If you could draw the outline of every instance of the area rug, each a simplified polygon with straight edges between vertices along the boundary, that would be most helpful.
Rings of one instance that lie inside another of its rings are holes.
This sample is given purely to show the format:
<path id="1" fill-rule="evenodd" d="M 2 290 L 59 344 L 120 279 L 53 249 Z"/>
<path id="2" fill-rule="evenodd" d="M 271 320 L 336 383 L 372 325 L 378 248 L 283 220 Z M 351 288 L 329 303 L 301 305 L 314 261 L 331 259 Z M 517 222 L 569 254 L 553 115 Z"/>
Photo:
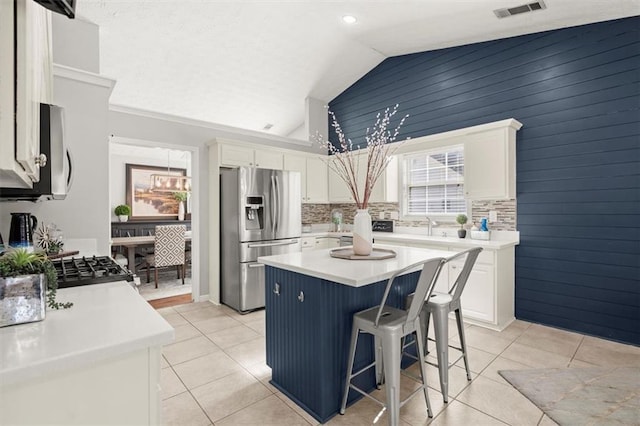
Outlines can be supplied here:
<path id="1" fill-rule="evenodd" d="M 561 426 L 586 425 L 640 425 L 640 367 L 618 367 L 616 368 L 567 368 L 520 370 L 503 370 L 498 373 L 544 412 L 548 416 Z"/>
<path id="2" fill-rule="evenodd" d="M 175 268 L 159 269 L 159 284 L 156 290 L 152 271 L 149 283 L 146 283 L 146 275 L 145 271 L 138 272 L 142 284 L 138 288 L 140 295 L 146 300 L 153 300 L 185 294 L 192 293 L 190 270 L 188 270 L 185 279 L 185 283 L 183 286 L 181 280 L 177 278 L 177 274 Z"/>

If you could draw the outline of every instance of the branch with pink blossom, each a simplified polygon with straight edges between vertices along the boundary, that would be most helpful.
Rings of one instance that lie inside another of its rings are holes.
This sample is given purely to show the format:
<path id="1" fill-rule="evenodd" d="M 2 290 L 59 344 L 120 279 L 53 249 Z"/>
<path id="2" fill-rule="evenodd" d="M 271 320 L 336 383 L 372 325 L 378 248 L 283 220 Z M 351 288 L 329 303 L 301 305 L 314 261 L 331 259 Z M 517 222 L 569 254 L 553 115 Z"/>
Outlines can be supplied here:
<path id="1" fill-rule="evenodd" d="M 409 115 L 405 115 L 393 130 L 388 129 L 392 119 L 397 112 L 398 103 L 392 108 L 386 108 L 383 113 L 378 113 L 373 128 L 367 128 L 365 136 L 366 146 L 361 149 L 359 145 L 354 146 L 352 141 L 346 137 L 334 113 L 330 110 L 331 124 L 338 138 L 338 147 L 323 138 L 317 133 L 315 138 L 322 147 L 327 149 L 330 155 L 323 159 L 331 170 L 345 182 L 358 209 L 366 209 L 368 205 L 374 187 L 380 177 L 384 172 L 394 154 L 402 143 L 394 143 L 405 120 Z M 366 149 L 366 168 L 363 182 L 358 180 L 361 164 L 360 153 Z"/>

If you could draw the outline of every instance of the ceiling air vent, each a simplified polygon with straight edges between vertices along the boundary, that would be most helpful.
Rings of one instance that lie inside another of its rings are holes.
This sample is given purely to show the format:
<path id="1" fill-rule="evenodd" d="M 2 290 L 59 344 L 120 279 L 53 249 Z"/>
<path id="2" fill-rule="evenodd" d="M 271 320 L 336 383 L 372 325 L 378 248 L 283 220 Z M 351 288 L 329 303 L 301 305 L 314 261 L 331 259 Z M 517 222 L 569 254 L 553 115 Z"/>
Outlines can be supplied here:
<path id="1" fill-rule="evenodd" d="M 494 10 L 495 15 L 499 18 L 504 18 L 515 15 L 534 11 L 539 10 L 546 9 L 546 6 L 543 0 L 538 0 L 538 1 L 526 4 L 519 6 Z"/>

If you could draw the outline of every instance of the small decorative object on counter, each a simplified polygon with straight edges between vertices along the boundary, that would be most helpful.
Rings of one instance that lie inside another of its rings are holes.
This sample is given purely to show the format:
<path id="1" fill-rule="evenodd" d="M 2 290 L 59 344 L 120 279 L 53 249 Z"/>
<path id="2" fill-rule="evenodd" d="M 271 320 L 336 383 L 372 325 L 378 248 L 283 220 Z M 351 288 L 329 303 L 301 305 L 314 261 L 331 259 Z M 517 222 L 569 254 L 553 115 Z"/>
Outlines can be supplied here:
<path id="1" fill-rule="evenodd" d="M 360 256 L 366 256 L 370 254 L 372 250 L 372 224 L 371 217 L 367 209 L 358 209 L 354 217 L 353 236 L 353 253 Z"/>
<path id="2" fill-rule="evenodd" d="M 331 218 L 333 226 L 333 227 L 332 231 L 337 232 L 341 232 L 342 230 L 342 222 L 343 216 L 342 211 L 338 209 L 334 209 L 331 213 Z"/>
<path id="3" fill-rule="evenodd" d="M 317 132 L 314 138 L 322 148 L 326 148 L 330 154 L 325 161 L 330 169 L 345 182 L 357 207 L 357 212 L 354 218 L 354 251 L 360 255 L 368 255 L 371 251 L 372 244 L 371 219 L 367 209 L 371 195 L 376 183 L 385 170 L 391 160 L 393 155 L 403 143 L 394 143 L 404 122 L 408 115 L 401 118 L 393 130 L 388 129 L 398 109 L 398 103 L 392 108 L 386 108 L 383 114 L 378 113 L 373 128 L 367 128 L 365 136 L 366 146 L 354 145 L 352 141 L 346 137 L 334 113 L 329 111 L 332 121 L 332 126 L 338 138 L 337 145 L 325 139 Z M 360 167 L 364 167 L 364 181 L 358 178 Z M 360 151 L 366 152 L 366 158 L 364 163 L 360 162 Z M 359 249 L 367 252 L 358 253 Z"/>
<path id="4" fill-rule="evenodd" d="M 57 274 L 52 262 L 46 258 L 44 254 L 29 252 L 25 249 L 11 249 L 0 257 L 0 327 L 24 323 L 44 320 L 46 307 L 54 309 L 66 309 L 71 307 L 72 303 L 62 303 L 56 302 Z"/>
<path id="5" fill-rule="evenodd" d="M 23 248 L 30 252 L 34 251 L 33 242 L 33 234 L 38 224 L 37 217 L 29 213 L 11 213 L 11 220 L 9 238 L 9 246 L 13 248 Z"/>
<path id="6" fill-rule="evenodd" d="M 129 217 L 131 214 L 131 207 L 125 204 L 120 204 L 122 205 L 118 205 L 114 210 L 114 212 L 118 217 L 120 222 L 127 222 Z"/>
<path id="7" fill-rule="evenodd" d="M 479 230 L 473 230 L 472 228 L 471 234 L 471 238 L 474 239 L 485 240 L 489 240 L 491 232 L 488 229 L 487 222 L 487 218 L 482 217 L 481 222 Z"/>
<path id="8" fill-rule="evenodd" d="M 467 222 L 468 218 L 465 214 L 458 214 L 456 218 L 456 222 L 462 227 L 457 232 L 459 238 L 465 238 L 466 236 L 466 229 L 465 231 L 464 226 Z"/>
<path id="9" fill-rule="evenodd" d="M 62 240 L 62 232 L 55 224 L 51 223 L 50 225 L 42 224 L 40 228 L 35 232 L 35 236 L 38 238 L 37 243 L 37 247 L 45 252 L 45 254 L 57 254 L 61 252 L 64 244 Z"/>

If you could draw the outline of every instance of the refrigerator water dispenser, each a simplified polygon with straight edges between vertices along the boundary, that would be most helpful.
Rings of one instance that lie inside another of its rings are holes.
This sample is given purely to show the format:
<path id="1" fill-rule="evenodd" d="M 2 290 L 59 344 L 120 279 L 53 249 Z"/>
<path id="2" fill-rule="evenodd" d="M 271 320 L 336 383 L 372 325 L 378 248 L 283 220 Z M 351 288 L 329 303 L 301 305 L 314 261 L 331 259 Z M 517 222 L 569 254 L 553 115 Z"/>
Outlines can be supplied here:
<path id="1" fill-rule="evenodd" d="M 264 204 L 262 196 L 250 196 L 246 198 L 245 209 L 245 230 L 259 230 L 263 229 L 264 223 L 263 219 L 264 217 Z"/>

